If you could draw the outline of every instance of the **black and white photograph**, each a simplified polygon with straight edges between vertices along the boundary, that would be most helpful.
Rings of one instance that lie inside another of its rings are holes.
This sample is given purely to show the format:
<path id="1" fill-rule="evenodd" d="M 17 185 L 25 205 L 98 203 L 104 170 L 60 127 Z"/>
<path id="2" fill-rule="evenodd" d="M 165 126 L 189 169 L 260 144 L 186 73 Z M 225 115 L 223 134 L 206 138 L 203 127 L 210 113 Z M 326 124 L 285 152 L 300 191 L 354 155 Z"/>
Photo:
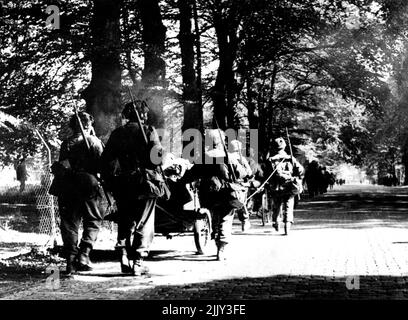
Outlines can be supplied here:
<path id="1" fill-rule="evenodd" d="M 281 301 L 399 301 L 408 299 L 408 142 L 408 0 L 0 0 L 0 301 L 62 301 L 103 300 L 144 302 L 158 319 L 216 318 L 247 319 L 254 311 L 253 301 L 272 314 Z"/>

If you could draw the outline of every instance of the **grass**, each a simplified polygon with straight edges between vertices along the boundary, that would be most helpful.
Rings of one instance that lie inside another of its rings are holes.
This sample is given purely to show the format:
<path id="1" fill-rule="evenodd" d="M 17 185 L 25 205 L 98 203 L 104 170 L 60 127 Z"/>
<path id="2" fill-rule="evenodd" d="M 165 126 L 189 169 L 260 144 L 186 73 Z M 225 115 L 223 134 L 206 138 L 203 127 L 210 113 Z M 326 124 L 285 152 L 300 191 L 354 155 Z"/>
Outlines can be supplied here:
<path id="1" fill-rule="evenodd" d="M 9 229 L 18 230 L 24 232 L 34 232 L 38 231 L 39 219 L 39 213 L 36 207 L 36 197 L 39 195 L 35 192 L 39 190 L 39 185 L 26 185 L 26 188 L 21 194 L 19 190 L 19 184 L 14 186 L 4 186 L 0 187 L 0 226 L 4 229 Z"/>
<path id="2" fill-rule="evenodd" d="M 21 194 L 19 190 L 19 186 L 6 186 L 0 187 L 0 203 L 19 204 L 36 204 L 36 190 L 39 187 L 35 185 L 26 185 L 26 188 Z"/>

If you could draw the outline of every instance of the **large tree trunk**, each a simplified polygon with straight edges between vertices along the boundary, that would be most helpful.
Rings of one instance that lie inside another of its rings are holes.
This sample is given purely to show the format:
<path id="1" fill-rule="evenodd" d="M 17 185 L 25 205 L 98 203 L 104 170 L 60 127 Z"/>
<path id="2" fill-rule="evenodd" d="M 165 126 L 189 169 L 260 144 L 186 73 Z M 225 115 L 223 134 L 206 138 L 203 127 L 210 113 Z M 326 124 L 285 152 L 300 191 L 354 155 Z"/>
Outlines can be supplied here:
<path id="1" fill-rule="evenodd" d="M 166 68 L 163 56 L 165 49 L 166 28 L 163 24 L 158 0 L 138 0 L 137 3 L 142 23 L 142 33 L 144 57 L 144 68 L 142 74 L 142 90 L 138 93 L 139 98 L 146 100 L 150 108 L 149 123 L 159 128 L 164 128 L 164 121 L 163 100 L 165 93 L 166 83 L 165 79 L 166 73 Z"/>
<path id="2" fill-rule="evenodd" d="M 196 76 L 197 74 L 196 83 L 198 94 L 199 104 L 202 110 L 203 105 L 202 96 L 202 65 L 201 42 L 201 33 L 199 27 L 199 22 L 197 4 L 197 0 L 192 0 L 193 4 L 194 27 L 195 29 L 195 37 L 196 59 Z"/>
<path id="3" fill-rule="evenodd" d="M 181 70 L 183 82 L 183 96 L 184 114 L 183 131 L 187 129 L 194 128 L 203 131 L 203 114 L 200 102 L 200 94 L 197 85 L 197 80 L 194 68 L 195 57 L 194 52 L 194 36 L 191 31 L 192 27 L 191 23 L 192 15 L 192 0 L 178 0 L 180 27 L 179 40 L 181 52 L 182 67 Z"/>
<path id="4" fill-rule="evenodd" d="M 248 118 L 249 128 L 252 129 L 259 129 L 259 116 L 256 115 L 256 93 L 253 88 L 253 82 L 254 82 L 251 75 L 248 75 L 246 79 L 247 102 Z"/>
<path id="5" fill-rule="evenodd" d="M 221 129 L 232 128 L 238 128 L 237 117 L 235 109 L 237 92 L 237 88 L 234 71 L 234 62 L 236 58 L 238 43 L 237 33 L 239 21 L 238 5 L 234 2 L 230 3 L 230 10 L 226 14 L 221 6 L 221 1 L 216 1 L 213 13 L 213 18 L 214 26 L 217 38 L 219 53 L 219 66 L 217 71 L 217 75 L 214 87 L 212 89 L 212 97 L 214 108 L 214 117 L 217 121 Z"/>
<path id="6" fill-rule="evenodd" d="M 120 53 L 120 9 L 121 1 L 111 0 L 94 0 L 93 15 L 91 26 L 91 30 L 93 46 L 90 54 L 90 58 L 92 65 L 92 78 L 88 87 L 83 91 L 82 96 L 85 99 L 87 111 L 95 117 L 95 130 L 97 135 L 105 142 L 113 129 L 117 127 L 119 121 L 118 116 L 121 106 L 121 76 Z"/>

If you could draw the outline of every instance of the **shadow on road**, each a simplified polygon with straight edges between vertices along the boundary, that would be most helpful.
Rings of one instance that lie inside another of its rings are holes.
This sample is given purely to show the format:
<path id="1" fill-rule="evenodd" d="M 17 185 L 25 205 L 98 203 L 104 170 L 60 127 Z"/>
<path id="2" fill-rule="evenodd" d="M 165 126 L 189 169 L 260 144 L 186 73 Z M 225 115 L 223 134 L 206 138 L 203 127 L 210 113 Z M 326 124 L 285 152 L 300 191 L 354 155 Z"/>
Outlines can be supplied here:
<path id="1" fill-rule="evenodd" d="M 137 300 L 231 300 L 237 301 L 252 300 L 345 300 L 369 300 L 408 299 L 407 276 L 396 277 L 392 276 L 358 276 L 347 277 L 303 276 L 281 275 L 266 277 L 253 277 L 218 280 L 207 282 L 190 283 L 183 285 L 166 285 L 150 286 L 149 278 L 160 276 L 152 274 L 147 276 L 122 278 L 109 280 L 97 283 L 80 281 L 64 281 L 60 288 L 56 290 L 46 290 L 44 286 L 36 288 L 35 292 L 28 295 L 13 297 L 19 299 L 34 299 L 38 300 L 47 299 L 92 299 Z M 5 294 L 1 294 L 0 298 L 5 297 L 12 292 L 12 287 Z M 116 273 L 112 274 L 112 278 L 117 277 Z M 109 277 L 105 273 L 103 277 Z"/>
<path id="2" fill-rule="evenodd" d="M 170 286 L 158 286 L 153 289 L 145 289 L 137 293 L 144 299 L 161 299 L 164 297 L 171 299 L 184 299 L 239 300 L 248 300 L 255 299 L 259 300 L 280 299 L 408 299 L 408 294 L 407 283 L 408 277 L 374 276 L 355 276 L 351 278 L 340 277 L 308 276 L 307 277 L 299 276 L 278 275 L 271 277 L 249 278 L 221 280 L 184 285 Z M 130 293 L 125 299 L 131 299 L 132 294 Z"/>

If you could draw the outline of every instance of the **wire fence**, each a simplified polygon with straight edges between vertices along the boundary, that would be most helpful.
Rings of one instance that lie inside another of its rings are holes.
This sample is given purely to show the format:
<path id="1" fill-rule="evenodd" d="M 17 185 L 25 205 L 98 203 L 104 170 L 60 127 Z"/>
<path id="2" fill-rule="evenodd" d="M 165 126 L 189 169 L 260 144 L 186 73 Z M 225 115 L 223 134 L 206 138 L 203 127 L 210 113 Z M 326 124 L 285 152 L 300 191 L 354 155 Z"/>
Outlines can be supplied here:
<path id="1" fill-rule="evenodd" d="M 0 191 L 0 225 L 4 231 L 13 231 L 22 233 L 22 237 L 26 238 L 28 243 L 34 239 L 42 245 L 46 246 L 53 245 L 60 235 L 59 230 L 59 212 L 56 198 L 48 193 L 52 180 L 52 176 L 49 170 L 49 166 L 42 156 L 38 156 L 30 157 L 24 161 L 24 165 L 26 174 L 18 180 L 16 168 L 6 168 L 1 171 L 2 181 Z"/>
<path id="2" fill-rule="evenodd" d="M 25 162 L 27 177 L 25 181 L 21 180 L 17 180 L 16 168 L 9 168 L 3 169 L 0 173 L 1 177 L 0 192 L 0 228 L 3 233 L 11 232 L 14 236 L 19 235 L 19 241 L 26 243 L 34 243 L 41 246 L 50 247 L 63 244 L 60 231 L 60 218 L 57 197 L 50 195 L 49 192 L 53 177 L 50 168 L 48 157 L 41 154 L 27 158 Z M 98 242 L 98 246 L 109 247 L 113 247 L 117 230 L 116 224 L 110 221 L 102 221 Z M 82 233 L 82 227 L 79 231 L 79 237 Z"/>

